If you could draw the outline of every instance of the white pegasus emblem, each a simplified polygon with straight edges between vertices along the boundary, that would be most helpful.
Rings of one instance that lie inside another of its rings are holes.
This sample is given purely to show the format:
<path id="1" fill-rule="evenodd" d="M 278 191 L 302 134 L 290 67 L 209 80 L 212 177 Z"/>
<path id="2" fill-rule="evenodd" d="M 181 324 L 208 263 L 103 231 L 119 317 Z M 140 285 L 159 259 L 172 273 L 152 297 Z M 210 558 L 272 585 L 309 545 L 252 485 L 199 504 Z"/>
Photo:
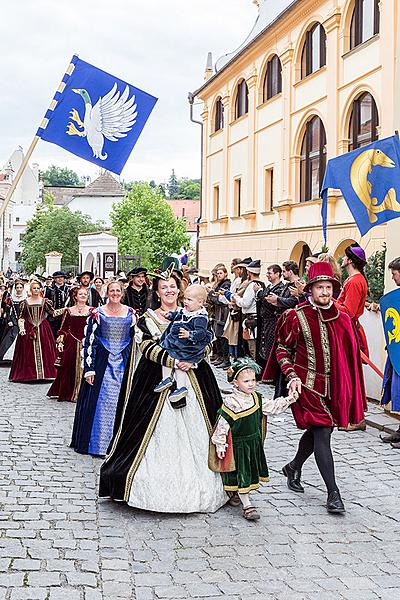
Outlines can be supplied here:
<path id="1" fill-rule="evenodd" d="M 75 108 L 70 111 L 71 119 L 65 132 L 69 135 L 77 135 L 81 137 L 86 137 L 87 141 L 93 152 L 93 156 L 102 160 L 107 160 L 107 153 L 103 154 L 104 138 L 114 142 L 121 138 L 126 137 L 128 132 L 131 130 L 136 121 L 137 115 L 137 105 L 135 102 L 135 94 L 129 99 L 129 86 L 127 85 L 122 95 L 117 89 L 117 82 L 104 97 L 100 97 L 96 104 L 92 107 L 92 102 L 88 92 L 84 89 L 73 89 L 72 91 L 78 94 L 83 98 L 85 105 L 85 113 L 82 121 L 77 110 Z"/>

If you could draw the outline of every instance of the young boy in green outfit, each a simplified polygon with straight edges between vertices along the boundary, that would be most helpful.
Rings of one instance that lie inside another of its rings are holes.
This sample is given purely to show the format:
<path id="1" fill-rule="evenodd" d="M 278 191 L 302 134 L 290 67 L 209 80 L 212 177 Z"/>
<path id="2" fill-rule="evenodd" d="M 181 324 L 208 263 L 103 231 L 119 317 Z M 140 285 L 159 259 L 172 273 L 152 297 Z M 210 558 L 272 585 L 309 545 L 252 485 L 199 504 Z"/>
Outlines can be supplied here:
<path id="1" fill-rule="evenodd" d="M 236 506 L 241 503 L 243 507 L 243 517 L 253 522 L 261 517 L 250 501 L 249 492 L 258 488 L 261 482 L 267 482 L 269 478 L 269 473 L 263 446 L 266 432 L 266 415 L 274 415 L 282 413 L 297 399 L 294 394 L 274 399 L 264 398 L 260 393 L 255 391 L 256 385 L 256 376 L 262 371 L 256 362 L 248 357 L 237 359 L 227 373 L 229 382 L 233 384 L 234 389 L 233 394 L 224 396 L 223 405 L 218 412 L 218 419 L 211 440 L 214 445 L 218 459 L 225 460 L 227 453 L 234 456 L 230 467 L 221 469 L 224 483 L 224 489 L 231 495 L 230 504 Z"/>

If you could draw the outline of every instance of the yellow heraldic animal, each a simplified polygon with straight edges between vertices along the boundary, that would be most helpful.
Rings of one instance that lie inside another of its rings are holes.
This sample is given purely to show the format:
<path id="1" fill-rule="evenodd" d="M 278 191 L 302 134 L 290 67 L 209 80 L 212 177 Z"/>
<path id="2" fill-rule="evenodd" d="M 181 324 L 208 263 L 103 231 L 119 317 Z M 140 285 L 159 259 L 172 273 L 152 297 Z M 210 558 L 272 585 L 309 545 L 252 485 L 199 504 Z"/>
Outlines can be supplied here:
<path id="1" fill-rule="evenodd" d="M 358 155 L 353 162 L 350 173 L 350 178 L 352 186 L 359 199 L 367 209 L 370 222 L 373 223 L 378 219 L 376 214 L 386 210 L 400 212 L 400 205 L 396 198 L 396 192 L 393 187 L 388 191 L 382 203 L 378 205 L 378 199 L 371 197 L 372 189 L 372 185 L 368 178 L 373 166 L 379 166 L 389 168 L 393 168 L 397 165 L 384 153 L 378 149 L 370 149 Z"/>
<path id="2" fill-rule="evenodd" d="M 393 321 L 393 327 L 392 331 L 388 331 L 388 341 L 390 345 L 393 341 L 396 343 L 400 343 L 400 314 L 395 308 L 391 307 L 386 310 L 385 315 L 385 323 L 390 317 Z"/>

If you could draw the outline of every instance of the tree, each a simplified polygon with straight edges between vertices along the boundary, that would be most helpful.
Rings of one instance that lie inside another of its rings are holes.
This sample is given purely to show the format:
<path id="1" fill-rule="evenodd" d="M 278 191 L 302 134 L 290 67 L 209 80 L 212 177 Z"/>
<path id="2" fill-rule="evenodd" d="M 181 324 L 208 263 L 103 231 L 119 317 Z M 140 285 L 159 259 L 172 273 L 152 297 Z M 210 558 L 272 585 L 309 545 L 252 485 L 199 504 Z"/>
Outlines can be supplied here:
<path id="1" fill-rule="evenodd" d="M 25 233 L 21 241 L 22 251 L 21 257 L 24 269 L 28 273 L 33 273 L 38 268 L 45 268 L 45 254 L 51 251 L 56 251 L 62 253 L 62 266 L 78 265 L 79 261 L 79 249 L 78 234 L 105 229 L 103 223 L 94 223 L 89 216 L 78 212 L 72 212 L 68 207 L 56 208 L 48 196 L 45 202 L 38 207 L 32 218 L 28 221 Z"/>
<path id="2" fill-rule="evenodd" d="M 179 183 L 177 177 L 176 177 L 174 169 L 172 169 L 172 171 L 168 184 L 168 194 L 170 198 L 178 198 L 179 194 Z"/>
<path id="3" fill-rule="evenodd" d="M 164 257 L 179 251 L 180 247 L 189 244 L 189 237 L 186 232 L 186 225 L 183 219 L 177 219 L 168 203 L 158 189 L 154 190 L 148 183 L 134 183 L 131 192 L 122 200 L 114 204 L 111 216 L 113 234 L 119 238 L 119 252 L 123 254 L 140 256 L 143 265 L 151 269 L 159 267 Z"/>
<path id="4" fill-rule="evenodd" d="M 201 186 L 199 181 L 193 180 L 183 178 L 179 180 L 179 198 L 184 199 L 192 199 L 196 200 L 200 199 L 200 194 Z"/>
<path id="5" fill-rule="evenodd" d="M 152 187 L 154 189 L 157 187 L 156 182 L 153 180 L 152 179 L 149 183 L 150 187 Z"/>
<path id="6" fill-rule="evenodd" d="M 76 172 L 67 168 L 63 168 L 52 165 L 46 170 L 42 174 L 43 179 L 45 185 L 50 186 L 72 186 L 76 187 L 82 185 L 82 182 Z"/>
<path id="7" fill-rule="evenodd" d="M 385 267 L 386 245 L 384 245 L 383 249 L 379 251 L 379 250 L 370 256 L 365 267 L 365 274 L 368 284 L 368 294 L 367 299 L 371 302 L 379 302 L 384 293 L 385 273 Z"/>

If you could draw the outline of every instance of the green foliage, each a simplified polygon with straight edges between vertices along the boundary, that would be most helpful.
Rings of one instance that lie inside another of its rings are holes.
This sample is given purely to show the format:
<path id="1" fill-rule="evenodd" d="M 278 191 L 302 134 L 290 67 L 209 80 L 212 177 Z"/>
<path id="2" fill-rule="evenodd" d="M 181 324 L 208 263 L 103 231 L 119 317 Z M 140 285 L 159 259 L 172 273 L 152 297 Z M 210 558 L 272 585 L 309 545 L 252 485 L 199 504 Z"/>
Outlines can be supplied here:
<path id="1" fill-rule="evenodd" d="M 177 177 L 176 177 L 174 169 L 173 168 L 168 184 L 168 193 L 169 197 L 175 199 L 179 197 L 179 183 Z"/>
<path id="2" fill-rule="evenodd" d="M 368 284 L 369 289 L 367 298 L 370 302 L 374 302 L 378 303 L 384 292 L 385 266 L 386 246 L 384 245 L 383 249 L 374 253 L 368 260 L 365 269 L 365 274 Z"/>
<path id="3" fill-rule="evenodd" d="M 200 188 L 201 190 L 200 182 L 194 180 L 184 179 L 179 179 L 179 193 L 178 197 L 182 199 L 192 199 L 196 200 L 200 199 Z"/>
<path id="4" fill-rule="evenodd" d="M 170 206 L 158 189 L 154 189 L 147 183 L 134 183 L 131 192 L 119 202 L 114 204 L 111 216 L 113 234 L 119 238 L 119 253 L 127 255 L 140 255 L 142 264 L 151 269 L 159 267 L 164 257 L 179 251 L 180 247 L 188 244 L 189 238 L 186 232 L 186 225 L 183 219 L 176 219 Z"/>
<path id="5" fill-rule="evenodd" d="M 82 181 L 79 177 L 74 171 L 67 168 L 63 168 L 52 165 L 46 170 L 42 174 L 43 179 L 45 185 L 52 186 L 82 186 Z"/>
<path id="6" fill-rule="evenodd" d="M 28 223 L 24 237 L 21 241 L 22 251 L 21 257 L 24 269 L 28 273 L 32 273 L 38 268 L 45 268 L 45 254 L 52 251 L 63 253 L 62 265 L 77 265 L 79 261 L 79 249 L 78 234 L 105 229 L 103 223 L 93 223 L 90 217 L 79 212 L 73 212 L 67 207 L 59 208 L 55 207 L 51 195 L 47 194 L 44 200 Z"/>

